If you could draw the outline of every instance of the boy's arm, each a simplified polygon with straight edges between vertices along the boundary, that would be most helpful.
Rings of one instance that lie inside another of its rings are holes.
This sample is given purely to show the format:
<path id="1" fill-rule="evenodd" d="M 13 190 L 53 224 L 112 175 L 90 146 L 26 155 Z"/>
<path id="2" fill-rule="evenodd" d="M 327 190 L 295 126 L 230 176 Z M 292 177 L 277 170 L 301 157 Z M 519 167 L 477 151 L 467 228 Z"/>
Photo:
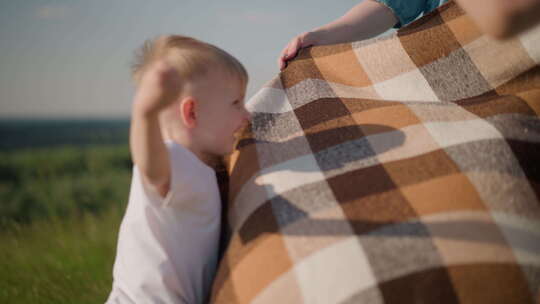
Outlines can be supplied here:
<path id="1" fill-rule="evenodd" d="M 139 169 L 143 179 L 156 189 L 163 198 L 169 191 L 171 177 L 170 168 L 170 160 L 168 150 L 163 141 L 158 117 L 160 112 L 176 100 L 179 94 L 180 84 L 179 77 L 174 69 L 162 62 L 154 65 L 146 72 L 140 83 L 136 94 L 134 100 L 130 133 L 130 148 L 133 160 Z"/>

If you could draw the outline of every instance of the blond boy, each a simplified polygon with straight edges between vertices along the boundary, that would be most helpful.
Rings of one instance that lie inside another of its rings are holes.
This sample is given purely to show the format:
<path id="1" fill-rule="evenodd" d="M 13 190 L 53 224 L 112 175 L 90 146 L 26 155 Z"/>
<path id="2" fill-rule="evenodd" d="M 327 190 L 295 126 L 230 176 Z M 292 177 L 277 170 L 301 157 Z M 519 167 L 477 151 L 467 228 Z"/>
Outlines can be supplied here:
<path id="1" fill-rule="evenodd" d="M 180 36 L 163 36 L 144 44 L 134 64 L 133 75 L 137 85 L 133 106 L 130 136 L 130 148 L 134 163 L 132 184 L 127 209 L 120 228 L 116 258 L 113 272 L 114 282 L 107 303 L 205 303 L 208 299 L 212 281 L 216 270 L 221 207 L 215 173 L 210 166 L 213 159 L 231 152 L 235 141 L 234 134 L 248 122 L 249 116 L 243 102 L 248 77 L 244 68 L 235 58 L 219 48 L 192 38 Z"/>

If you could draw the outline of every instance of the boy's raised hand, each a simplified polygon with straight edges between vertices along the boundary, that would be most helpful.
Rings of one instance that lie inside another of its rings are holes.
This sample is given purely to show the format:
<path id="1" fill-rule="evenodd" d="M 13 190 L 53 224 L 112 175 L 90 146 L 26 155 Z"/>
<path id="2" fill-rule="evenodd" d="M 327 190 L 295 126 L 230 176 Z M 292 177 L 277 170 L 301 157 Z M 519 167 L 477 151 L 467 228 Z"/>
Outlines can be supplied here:
<path id="1" fill-rule="evenodd" d="M 138 110 L 147 115 L 157 114 L 160 111 L 177 100 L 182 86 L 181 78 L 176 69 L 164 61 L 163 60 L 155 63 L 149 67 L 149 70 L 144 73 L 135 97 L 135 106 Z"/>
<path id="2" fill-rule="evenodd" d="M 181 77 L 175 69 L 164 61 L 159 61 L 151 65 L 140 80 L 138 88 L 134 98 L 133 112 L 130 133 L 130 145 L 133 161 L 138 166 L 144 181 L 147 181 L 164 198 L 168 192 L 170 185 L 170 162 L 168 152 L 163 140 L 163 137 L 159 123 L 159 112 L 178 100 L 182 85 Z"/>

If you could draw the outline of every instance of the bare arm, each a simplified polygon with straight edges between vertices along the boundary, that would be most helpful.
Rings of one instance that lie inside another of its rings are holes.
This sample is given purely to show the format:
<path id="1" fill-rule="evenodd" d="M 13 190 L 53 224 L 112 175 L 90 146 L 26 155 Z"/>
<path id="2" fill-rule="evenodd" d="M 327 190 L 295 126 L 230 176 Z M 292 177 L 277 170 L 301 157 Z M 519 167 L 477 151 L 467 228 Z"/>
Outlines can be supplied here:
<path id="1" fill-rule="evenodd" d="M 397 23 L 398 19 L 390 9 L 384 5 L 372 0 L 366 0 L 355 6 L 351 9 L 343 16 L 325 25 L 308 32 L 303 33 L 293 38 L 282 52 L 277 62 L 281 70 L 286 66 L 286 61 L 294 57 L 299 49 L 314 45 L 322 45 L 348 42 L 366 39 L 374 37 L 384 32 L 389 29 Z"/>
<path id="2" fill-rule="evenodd" d="M 477 24 L 482 31 L 492 36 L 499 38 L 506 38 L 517 34 L 539 23 L 540 21 L 540 0 L 455 0 Z"/>
<path id="3" fill-rule="evenodd" d="M 314 34 L 320 38 L 316 41 L 321 45 L 349 42 L 371 38 L 380 34 L 389 29 L 397 23 L 398 19 L 390 9 L 376 1 L 368 0 L 361 3 L 355 6 L 351 9 L 343 16 L 325 25 L 314 30 Z"/>
<path id="4" fill-rule="evenodd" d="M 130 134 L 130 148 L 132 157 L 142 176 L 149 184 L 153 186 L 163 198 L 169 190 L 170 184 L 170 161 L 167 149 L 163 141 L 158 118 L 160 111 L 175 101 L 179 94 L 180 83 L 178 74 L 170 67 L 163 63 L 158 63 L 151 67 L 145 74 L 136 93 L 133 107 Z"/>

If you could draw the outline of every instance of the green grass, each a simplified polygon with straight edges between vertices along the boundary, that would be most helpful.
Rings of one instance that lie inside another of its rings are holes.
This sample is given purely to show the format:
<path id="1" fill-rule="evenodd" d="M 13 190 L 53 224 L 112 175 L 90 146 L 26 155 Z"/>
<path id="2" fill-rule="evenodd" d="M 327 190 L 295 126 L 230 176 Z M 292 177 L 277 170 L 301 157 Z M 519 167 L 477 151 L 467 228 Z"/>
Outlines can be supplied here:
<path id="1" fill-rule="evenodd" d="M 38 219 L 59 217 L 64 218 L 89 212 L 95 214 L 113 205 L 124 204 L 127 196 L 130 178 L 131 163 L 128 146 L 114 146 L 83 148 L 70 147 L 58 148 L 46 148 L 5 152 L 0 152 L 0 211 L 0 228 L 5 228 L 13 223 L 29 223 Z"/>
<path id="2" fill-rule="evenodd" d="M 0 253 L 0 303 L 103 303 L 110 291 L 112 280 L 112 270 L 118 230 L 127 199 L 131 174 L 131 164 L 127 145 L 83 148 L 66 147 L 0 152 Z"/>
<path id="3" fill-rule="evenodd" d="M 40 221 L 0 234 L 0 303 L 104 303 L 111 287 L 112 279 L 112 268 L 119 224 L 123 211 L 112 208 L 99 216 L 87 214 L 80 217 L 61 220 Z"/>

